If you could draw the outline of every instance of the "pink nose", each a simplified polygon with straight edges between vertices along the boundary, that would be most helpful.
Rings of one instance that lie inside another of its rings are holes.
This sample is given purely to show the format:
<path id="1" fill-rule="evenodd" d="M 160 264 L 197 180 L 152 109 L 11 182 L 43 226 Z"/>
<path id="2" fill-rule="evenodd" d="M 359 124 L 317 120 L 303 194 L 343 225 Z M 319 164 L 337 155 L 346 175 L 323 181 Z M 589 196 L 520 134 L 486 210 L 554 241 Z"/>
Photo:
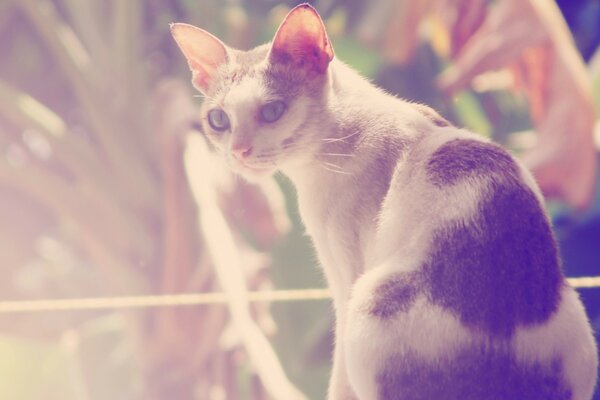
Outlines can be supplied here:
<path id="1" fill-rule="evenodd" d="M 231 149 L 231 151 L 234 157 L 239 160 L 246 158 L 251 155 L 252 150 L 252 146 L 248 145 L 241 144 L 239 145 L 233 145 Z"/>

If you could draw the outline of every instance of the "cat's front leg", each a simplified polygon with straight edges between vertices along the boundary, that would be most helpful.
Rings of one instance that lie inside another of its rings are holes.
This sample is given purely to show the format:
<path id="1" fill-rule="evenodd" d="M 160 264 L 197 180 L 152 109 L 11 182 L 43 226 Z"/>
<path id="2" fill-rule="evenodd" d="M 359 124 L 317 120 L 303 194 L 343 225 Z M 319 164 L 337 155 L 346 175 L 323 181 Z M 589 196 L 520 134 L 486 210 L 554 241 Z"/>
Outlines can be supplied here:
<path id="1" fill-rule="evenodd" d="M 328 395 L 328 400 L 359 400 L 354 393 L 349 382 L 344 354 L 344 337 L 343 333 L 345 326 L 345 318 L 342 311 L 337 311 L 335 334 L 335 346 L 334 350 L 332 371 L 329 384 Z"/>

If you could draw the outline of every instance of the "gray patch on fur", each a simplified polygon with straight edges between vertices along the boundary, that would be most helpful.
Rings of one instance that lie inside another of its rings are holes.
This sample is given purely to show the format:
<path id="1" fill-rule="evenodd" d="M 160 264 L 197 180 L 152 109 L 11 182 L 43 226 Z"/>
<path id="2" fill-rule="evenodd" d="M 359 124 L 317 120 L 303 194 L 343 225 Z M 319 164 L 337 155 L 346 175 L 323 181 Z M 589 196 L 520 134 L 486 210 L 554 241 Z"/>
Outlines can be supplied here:
<path id="1" fill-rule="evenodd" d="M 229 56 L 232 60 L 218 68 L 218 76 L 215 80 L 214 86 L 211 86 L 209 95 L 212 97 L 217 97 L 221 94 L 226 92 L 233 86 L 240 83 L 245 78 L 255 78 L 260 71 L 258 67 L 266 58 L 269 50 L 269 45 L 263 45 L 248 51 L 230 50 Z"/>
<path id="2" fill-rule="evenodd" d="M 560 302 L 560 291 L 564 278 L 559 262 L 557 247 L 548 221 L 537 199 L 530 189 L 516 179 L 492 180 L 473 221 L 443 227 L 435 232 L 433 246 L 429 259 L 423 267 L 430 300 L 456 314 L 466 326 L 479 328 L 495 336 L 510 336 L 518 325 L 531 325 L 543 323 L 557 310 Z"/>
<path id="3" fill-rule="evenodd" d="M 395 315 L 395 314 L 408 311 L 413 304 L 419 292 L 419 281 L 417 273 L 399 273 L 388 278 L 376 288 L 373 293 L 374 299 L 369 313 L 373 316 L 383 318 L 388 318 Z"/>
<path id="4" fill-rule="evenodd" d="M 308 84 L 306 77 L 303 73 L 289 66 L 280 64 L 269 64 L 264 74 L 264 83 L 270 92 L 284 99 L 292 99 L 297 97 L 300 93 Z"/>
<path id="5" fill-rule="evenodd" d="M 430 181 L 437 186 L 452 185 L 471 176 L 484 176 L 493 174 L 518 176 L 518 168 L 510 155 L 500 146 L 475 140 L 455 139 L 444 144 L 433 153 L 427 164 L 427 171 Z"/>
<path id="6" fill-rule="evenodd" d="M 427 362 L 414 355 L 393 356 L 382 371 L 377 376 L 378 400 L 551 400 L 572 400 L 572 391 L 564 380 L 562 363 L 558 358 L 547 364 L 538 363 L 524 364 L 507 351 L 493 350 L 482 348 L 474 348 L 461 351 L 452 358 L 446 357 L 433 362 Z"/>

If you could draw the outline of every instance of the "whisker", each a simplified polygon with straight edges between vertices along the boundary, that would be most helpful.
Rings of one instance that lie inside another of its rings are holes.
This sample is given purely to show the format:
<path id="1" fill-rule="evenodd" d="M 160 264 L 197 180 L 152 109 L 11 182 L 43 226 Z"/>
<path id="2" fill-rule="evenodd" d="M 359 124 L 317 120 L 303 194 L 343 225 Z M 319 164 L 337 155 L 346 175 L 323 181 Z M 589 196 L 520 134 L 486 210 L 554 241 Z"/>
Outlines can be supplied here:
<path id="1" fill-rule="evenodd" d="M 326 169 L 330 170 L 330 171 L 339 173 L 341 174 L 352 175 L 352 174 L 346 171 L 340 166 L 336 164 L 328 162 L 322 161 L 321 162 L 322 166 L 326 167 Z"/>
<path id="2" fill-rule="evenodd" d="M 310 147 L 306 144 L 293 143 L 291 144 L 284 145 L 280 148 L 285 149 L 290 149 L 305 148 Z"/>
<path id="3" fill-rule="evenodd" d="M 328 166 L 323 164 L 319 164 L 321 167 L 330 172 L 336 173 L 338 174 L 351 175 L 350 173 L 345 171 L 339 170 L 332 168 L 328 167 Z"/>
<path id="4" fill-rule="evenodd" d="M 349 157 L 354 157 L 354 154 L 335 153 L 317 153 L 317 155 L 328 156 L 332 156 Z"/>
<path id="5" fill-rule="evenodd" d="M 355 132 L 350 134 L 346 136 L 339 138 L 324 138 L 320 139 L 322 140 L 329 143 L 341 141 L 344 141 L 349 138 L 358 134 L 361 131 L 357 131 Z"/>
<path id="6" fill-rule="evenodd" d="M 338 170 L 343 170 L 343 168 L 341 166 L 334 163 L 324 161 L 320 161 L 321 163 L 330 167 L 340 169 Z"/>
<path id="7" fill-rule="evenodd" d="M 199 98 L 215 101 L 215 99 L 209 96 L 202 94 L 197 94 L 192 96 L 194 98 Z"/>

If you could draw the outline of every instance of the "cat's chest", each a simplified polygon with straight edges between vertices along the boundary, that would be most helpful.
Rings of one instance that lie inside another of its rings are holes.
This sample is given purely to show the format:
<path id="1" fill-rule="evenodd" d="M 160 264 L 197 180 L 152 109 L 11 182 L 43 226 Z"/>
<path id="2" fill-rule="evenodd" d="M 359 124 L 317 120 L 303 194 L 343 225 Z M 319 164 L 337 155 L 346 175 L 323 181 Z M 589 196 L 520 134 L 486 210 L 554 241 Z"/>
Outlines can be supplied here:
<path id="1" fill-rule="evenodd" d="M 354 211 L 355 203 L 341 192 L 324 188 L 318 194 L 310 196 L 299 195 L 299 205 L 300 213 L 308 234 L 311 236 L 314 245 L 320 262 L 331 286 L 338 286 L 344 290 L 349 289 L 352 284 L 364 270 L 366 244 L 363 239 L 368 236 L 363 233 L 369 228 Z"/>
<path id="2" fill-rule="evenodd" d="M 356 244 L 351 236 L 348 231 L 350 226 L 346 209 L 343 204 L 334 205 L 334 199 L 330 196 L 323 195 L 312 197 L 299 197 L 299 204 L 300 213 L 308 234 L 311 236 L 316 246 L 337 254 L 341 256 L 345 252 L 344 247 L 348 244 Z"/>

